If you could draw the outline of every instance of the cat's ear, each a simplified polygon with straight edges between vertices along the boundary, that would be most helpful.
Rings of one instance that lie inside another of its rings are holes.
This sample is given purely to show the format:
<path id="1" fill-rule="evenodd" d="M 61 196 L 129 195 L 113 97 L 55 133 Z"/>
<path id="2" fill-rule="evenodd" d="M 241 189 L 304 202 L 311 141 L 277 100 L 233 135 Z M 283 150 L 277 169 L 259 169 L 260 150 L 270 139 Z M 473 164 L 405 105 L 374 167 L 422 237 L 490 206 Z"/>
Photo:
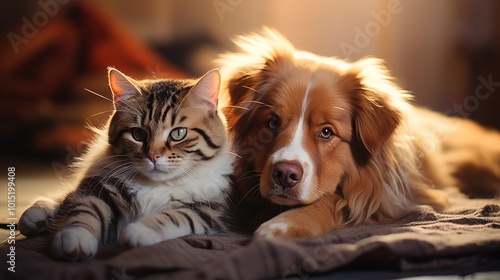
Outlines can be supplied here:
<path id="1" fill-rule="evenodd" d="M 190 106 L 202 106 L 207 109 L 211 112 L 215 112 L 217 108 L 219 91 L 220 90 L 221 78 L 220 73 L 218 69 L 213 69 L 208 72 L 195 84 L 186 97 Z"/>
<path id="2" fill-rule="evenodd" d="M 109 85 L 113 94 L 113 101 L 115 106 L 120 104 L 122 102 L 129 99 L 141 94 L 141 93 L 137 86 L 135 81 L 118 70 L 112 67 L 108 67 L 108 73 Z"/>

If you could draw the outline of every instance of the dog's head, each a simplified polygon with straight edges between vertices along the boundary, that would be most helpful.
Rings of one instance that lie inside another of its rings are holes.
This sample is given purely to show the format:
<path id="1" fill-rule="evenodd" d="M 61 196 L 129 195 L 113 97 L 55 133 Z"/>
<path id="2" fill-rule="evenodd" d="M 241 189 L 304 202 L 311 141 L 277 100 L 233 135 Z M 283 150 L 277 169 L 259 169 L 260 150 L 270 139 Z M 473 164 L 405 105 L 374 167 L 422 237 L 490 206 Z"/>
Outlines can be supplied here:
<path id="1" fill-rule="evenodd" d="M 296 205 L 312 203 L 326 194 L 333 194 L 346 176 L 351 176 L 376 156 L 390 138 L 400 121 L 399 103 L 404 104 L 405 96 L 390 81 L 386 70 L 378 59 L 368 58 L 352 63 L 348 63 L 338 59 L 318 56 L 310 53 L 295 50 L 289 42 L 273 30 L 265 29 L 262 34 L 239 37 L 236 42 L 242 52 L 223 55 L 219 61 L 226 81 L 225 90 L 219 101 L 227 107 L 226 115 L 241 156 L 238 173 L 242 185 L 251 172 L 256 171 L 260 174 L 259 185 L 261 195 L 279 205 Z"/>

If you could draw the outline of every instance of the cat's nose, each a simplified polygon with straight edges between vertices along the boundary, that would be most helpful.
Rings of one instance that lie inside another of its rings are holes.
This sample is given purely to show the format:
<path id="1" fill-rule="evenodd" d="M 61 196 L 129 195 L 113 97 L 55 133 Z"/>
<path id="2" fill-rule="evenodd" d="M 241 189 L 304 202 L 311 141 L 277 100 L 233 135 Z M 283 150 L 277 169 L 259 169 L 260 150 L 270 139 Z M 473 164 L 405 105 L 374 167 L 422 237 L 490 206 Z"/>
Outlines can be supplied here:
<path id="1" fill-rule="evenodd" d="M 147 154 L 149 155 L 148 156 L 150 160 L 154 163 L 158 162 L 157 161 L 161 156 L 162 155 L 157 153 L 151 152 Z"/>

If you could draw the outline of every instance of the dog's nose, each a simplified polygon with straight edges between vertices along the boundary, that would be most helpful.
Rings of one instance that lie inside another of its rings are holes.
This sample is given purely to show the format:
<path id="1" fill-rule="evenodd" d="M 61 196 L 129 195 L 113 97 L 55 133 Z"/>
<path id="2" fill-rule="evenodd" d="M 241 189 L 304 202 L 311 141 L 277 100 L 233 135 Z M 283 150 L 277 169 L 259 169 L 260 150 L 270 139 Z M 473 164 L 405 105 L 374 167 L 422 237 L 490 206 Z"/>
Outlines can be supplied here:
<path id="1" fill-rule="evenodd" d="M 273 167 L 273 176 L 275 183 L 276 183 L 283 188 L 290 188 L 294 186 L 299 182 L 300 182 L 303 176 L 303 172 L 301 167 L 296 164 L 288 162 L 277 162 Z"/>

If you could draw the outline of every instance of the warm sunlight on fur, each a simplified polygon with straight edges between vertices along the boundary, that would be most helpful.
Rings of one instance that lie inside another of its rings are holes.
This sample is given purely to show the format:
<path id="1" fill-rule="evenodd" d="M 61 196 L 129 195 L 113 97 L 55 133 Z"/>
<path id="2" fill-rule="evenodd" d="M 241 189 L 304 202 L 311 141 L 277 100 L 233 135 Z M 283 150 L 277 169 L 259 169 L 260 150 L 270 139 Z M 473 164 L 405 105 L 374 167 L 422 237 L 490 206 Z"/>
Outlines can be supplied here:
<path id="1" fill-rule="evenodd" d="M 492 194 L 499 190 L 500 135 L 495 132 L 490 132 L 469 121 L 447 117 L 410 105 L 411 96 L 396 85 L 380 59 L 367 58 L 351 63 L 332 57 L 324 57 L 297 50 L 276 31 L 265 29 L 259 34 L 238 37 L 235 42 L 240 48 L 239 52 L 223 54 L 217 62 L 221 67 L 224 88 L 219 101 L 225 113 L 241 157 L 236 166 L 236 183 L 240 196 L 239 213 L 256 231 L 256 236 L 275 236 L 294 237 L 317 236 L 339 228 L 374 222 L 390 222 L 413 210 L 420 205 L 428 205 L 437 210 L 444 210 L 448 205 L 447 198 L 438 188 L 456 185 L 465 190 L 471 187 L 470 175 L 488 173 L 491 177 L 485 188 Z M 461 129 L 473 130 L 477 138 L 490 137 L 484 145 L 468 140 L 468 144 L 477 144 L 468 157 L 463 150 L 458 156 L 451 149 L 463 149 L 467 144 L 461 145 L 456 142 L 461 139 L 457 134 L 469 134 Z M 489 158 L 491 165 L 481 165 L 471 159 L 478 153 Z M 450 132 L 456 137 L 446 137 Z M 472 164 L 476 169 L 467 169 Z M 463 168 L 473 171 L 462 172 Z"/>

